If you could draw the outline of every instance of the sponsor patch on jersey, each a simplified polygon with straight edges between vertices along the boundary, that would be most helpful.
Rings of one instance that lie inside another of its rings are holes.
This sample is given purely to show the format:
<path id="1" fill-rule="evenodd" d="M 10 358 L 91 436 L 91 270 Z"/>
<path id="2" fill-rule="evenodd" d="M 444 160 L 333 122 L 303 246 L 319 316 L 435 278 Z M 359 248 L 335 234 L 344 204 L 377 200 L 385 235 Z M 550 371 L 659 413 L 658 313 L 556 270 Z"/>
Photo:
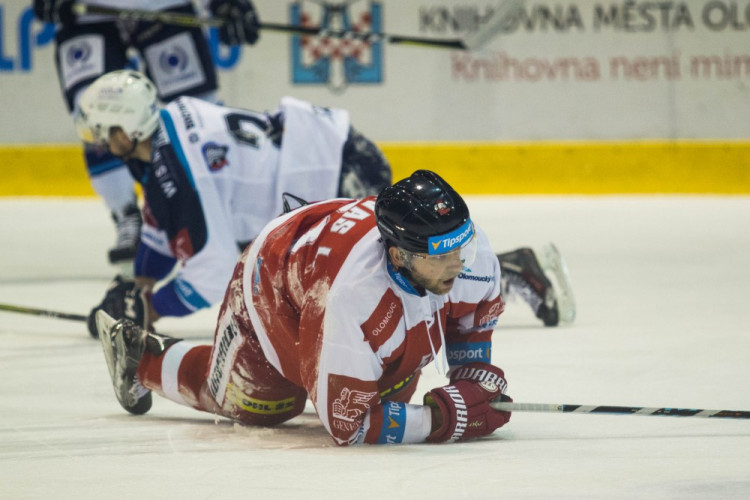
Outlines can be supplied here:
<path id="1" fill-rule="evenodd" d="M 191 129 L 195 127 L 195 121 L 193 118 L 192 114 L 182 99 L 178 99 L 174 102 L 178 108 L 181 117 L 183 121 L 183 125 L 186 131 Z"/>
<path id="2" fill-rule="evenodd" d="M 367 320 L 361 324 L 362 331 L 364 332 L 365 338 L 370 344 L 373 351 L 377 351 L 394 333 L 403 315 L 403 311 L 401 301 L 392 289 L 388 288 L 384 294 L 373 312 Z"/>
<path id="3" fill-rule="evenodd" d="M 228 165 L 227 154 L 229 147 L 212 142 L 208 142 L 203 145 L 201 149 L 202 149 L 203 156 L 208 166 L 209 170 L 214 171 L 220 170 Z"/>
<path id="4" fill-rule="evenodd" d="M 357 390 L 356 386 L 362 386 L 363 382 L 357 379 L 340 375 L 330 374 L 328 385 L 329 413 L 332 430 L 336 434 L 353 434 L 359 429 L 363 416 L 370 408 L 372 403 L 376 401 L 378 393 L 374 391 Z"/>
<path id="5" fill-rule="evenodd" d="M 472 362 L 483 362 L 490 363 L 491 359 L 491 342 L 462 342 L 460 343 L 452 343 L 448 345 L 447 354 L 449 364 L 453 366 L 457 365 L 461 365 Z"/>
<path id="6" fill-rule="evenodd" d="M 475 324 L 472 330 L 476 331 L 492 329 L 497 325 L 499 317 L 504 312 L 504 303 L 499 296 L 496 299 L 488 303 L 481 304 L 475 313 Z"/>
<path id="7" fill-rule="evenodd" d="M 291 411 L 294 409 L 295 399 L 294 397 L 287 398 L 279 400 L 266 400 L 255 398 L 243 393 L 241 389 L 230 382 L 227 387 L 227 399 L 233 403 L 237 407 L 250 413 L 265 415 L 274 415 Z"/>
<path id="8" fill-rule="evenodd" d="M 479 276 L 466 273 L 462 272 L 458 275 L 458 279 L 461 279 L 470 281 L 481 282 L 485 282 L 489 283 L 494 281 L 494 276 Z M 471 270 L 466 270 L 469 271 Z"/>
<path id="9" fill-rule="evenodd" d="M 428 253 L 433 255 L 446 253 L 461 247 L 465 243 L 469 241 L 474 235 L 474 229 L 472 221 L 469 219 L 465 223 L 455 230 L 445 234 L 433 236 L 428 239 Z"/>
<path id="10" fill-rule="evenodd" d="M 231 310 L 227 309 L 222 317 L 217 336 L 212 353 L 212 359 L 209 372 L 208 385 L 208 389 L 216 401 L 221 405 L 224 399 L 227 387 L 229 375 L 229 371 L 224 369 L 227 363 L 231 364 L 237 349 L 241 341 L 239 334 L 239 329 L 233 317 Z"/>

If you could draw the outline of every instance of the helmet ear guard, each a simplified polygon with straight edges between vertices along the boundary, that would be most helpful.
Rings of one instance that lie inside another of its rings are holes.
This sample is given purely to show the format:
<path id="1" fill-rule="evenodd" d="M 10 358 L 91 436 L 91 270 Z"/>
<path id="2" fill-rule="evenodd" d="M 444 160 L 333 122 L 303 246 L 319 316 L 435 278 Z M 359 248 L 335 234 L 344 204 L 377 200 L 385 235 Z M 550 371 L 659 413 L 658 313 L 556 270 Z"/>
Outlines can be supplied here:
<path id="1" fill-rule="evenodd" d="M 77 106 L 75 120 L 78 135 L 84 142 L 100 144 L 108 143 L 110 130 L 114 127 L 120 127 L 129 138 L 134 141 L 150 136 L 158 126 L 159 110 L 156 87 L 145 75 L 136 71 L 128 70 L 120 70 L 103 75 L 93 82 L 82 94 Z"/>

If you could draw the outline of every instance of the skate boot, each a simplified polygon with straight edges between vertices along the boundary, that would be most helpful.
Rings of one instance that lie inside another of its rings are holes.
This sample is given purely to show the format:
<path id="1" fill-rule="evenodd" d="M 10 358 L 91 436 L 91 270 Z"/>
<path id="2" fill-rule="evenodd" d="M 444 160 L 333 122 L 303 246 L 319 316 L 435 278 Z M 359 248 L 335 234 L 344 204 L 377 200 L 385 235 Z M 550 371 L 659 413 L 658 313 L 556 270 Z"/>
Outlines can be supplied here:
<path id="1" fill-rule="evenodd" d="M 542 253 L 544 257 L 541 262 L 531 248 L 523 248 L 502 254 L 497 254 L 502 272 L 502 287 L 504 295 L 515 294 L 519 296 L 530 306 L 536 317 L 542 320 L 545 326 L 556 326 L 561 322 L 568 323 L 572 321 L 575 315 L 575 305 L 567 276 L 567 270 L 561 257 L 554 246 L 550 244 L 544 248 Z M 553 275 L 547 275 L 544 270 L 550 270 Z M 565 298 L 564 304 L 560 299 Z M 557 283 L 563 281 L 561 285 Z"/>
<path id="2" fill-rule="evenodd" d="M 142 386 L 136 374 L 139 362 L 146 348 L 147 331 L 140 328 L 128 319 L 115 320 L 105 312 L 100 310 L 96 314 L 96 322 L 99 336 L 101 340 L 105 357 L 116 396 L 122 407 L 132 414 L 144 414 L 151 408 L 152 402 L 151 391 Z"/>
<path id="3" fill-rule="evenodd" d="M 130 264 L 135 258 L 140 240 L 140 236 L 142 220 L 139 208 L 136 204 L 130 204 L 120 213 L 112 212 L 112 217 L 115 223 L 117 234 L 117 238 L 115 246 L 109 250 L 108 258 L 112 265 Z"/>

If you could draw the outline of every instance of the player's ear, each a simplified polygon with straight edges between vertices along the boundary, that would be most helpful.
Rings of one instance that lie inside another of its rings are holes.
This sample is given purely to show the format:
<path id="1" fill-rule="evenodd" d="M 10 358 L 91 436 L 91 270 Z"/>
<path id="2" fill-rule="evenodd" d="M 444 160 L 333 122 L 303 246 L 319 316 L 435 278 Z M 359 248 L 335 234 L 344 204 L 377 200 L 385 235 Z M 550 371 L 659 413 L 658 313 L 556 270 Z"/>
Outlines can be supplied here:
<path id="1" fill-rule="evenodd" d="M 402 253 L 400 252 L 398 247 L 394 246 L 388 246 L 388 252 L 391 262 L 397 270 L 398 269 L 405 267 L 405 263 L 402 257 Z"/>

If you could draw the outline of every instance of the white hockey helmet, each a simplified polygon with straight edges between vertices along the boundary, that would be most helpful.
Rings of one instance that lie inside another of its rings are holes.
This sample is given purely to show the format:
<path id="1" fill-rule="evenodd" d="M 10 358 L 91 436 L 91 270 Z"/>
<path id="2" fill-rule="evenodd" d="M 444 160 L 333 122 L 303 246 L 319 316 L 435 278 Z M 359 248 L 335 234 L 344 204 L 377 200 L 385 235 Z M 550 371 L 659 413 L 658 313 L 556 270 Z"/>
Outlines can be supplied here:
<path id="1" fill-rule="evenodd" d="M 121 127 L 131 140 L 139 140 L 150 136 L 158 128 L 159 108 L 155 86 L 144 74 L 131 70 L 117 70 L 103 75 L 93 82 L 81 95 L 75 119 L 76 127 L 79 137 L 85 142 L 106 145 L 109 139 L 109 132 L 112 127 Z"/>

